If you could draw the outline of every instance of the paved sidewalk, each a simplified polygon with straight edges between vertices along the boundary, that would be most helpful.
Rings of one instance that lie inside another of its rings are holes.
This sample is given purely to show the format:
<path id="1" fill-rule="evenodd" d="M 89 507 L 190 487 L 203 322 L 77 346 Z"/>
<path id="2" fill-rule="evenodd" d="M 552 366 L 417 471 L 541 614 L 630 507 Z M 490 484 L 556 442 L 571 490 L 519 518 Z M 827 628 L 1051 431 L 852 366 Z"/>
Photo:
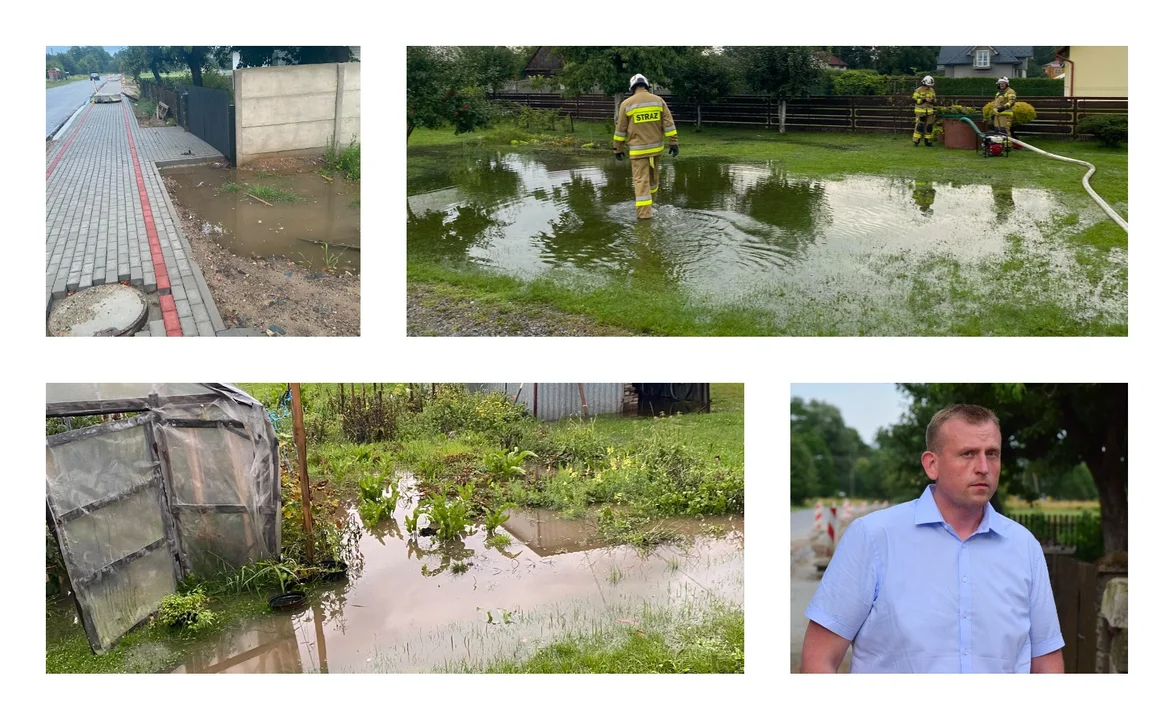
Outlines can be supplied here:
<path id="1" fill-rule="evenodd" d="M 172 142 L 170 133 L 147 135 L 151 129 L 139 129 L 129 103 L 89 104 L 56 141 L 46 159 L 46 311 L 54 301 L 74 292 L 105 283 L 126 282 L 158 296 L 163 325 L 153 322 L 147 335 L 162 327 L 167 335 L 215 335 L 225 327 L 191 254 L 154 159 L 168 159 L 180 144 Z M 189 134 L 198 144 L 193 151 L 197 157 L 208 157 L 207 146 Z M 102 92 L 119 93 L 119 81 L 110 81 Z M 195 144 L 183 143 L 187 150 Z"/>

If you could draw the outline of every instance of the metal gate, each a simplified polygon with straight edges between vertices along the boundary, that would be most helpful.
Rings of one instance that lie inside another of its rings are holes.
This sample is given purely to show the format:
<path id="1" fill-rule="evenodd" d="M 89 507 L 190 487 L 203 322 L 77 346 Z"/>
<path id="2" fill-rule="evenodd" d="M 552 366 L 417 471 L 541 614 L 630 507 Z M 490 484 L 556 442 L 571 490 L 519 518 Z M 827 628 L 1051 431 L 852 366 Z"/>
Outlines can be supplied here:
<path id="1" fill-rule="evenodd" d="M 137 417 L 47 437 L 47 508 L 77 601 L 80 616 L 93 650 L 100 654 L 151 614 L 165 596 L 175 591 L 179 575 L 177 541 L 167 499 L 170 493 L 158 455 L 153 430 L 154 413 L 143 413 Z"/>
<path id="2" fill-rule="evenodd" d="M 193 86 L 182 86 L 181 90 L 187 104 L 186 129 L 202 139 L 223 154 L 231 162 L 235 162 L 235 109 L 226 90 L 219 90 Z"/>

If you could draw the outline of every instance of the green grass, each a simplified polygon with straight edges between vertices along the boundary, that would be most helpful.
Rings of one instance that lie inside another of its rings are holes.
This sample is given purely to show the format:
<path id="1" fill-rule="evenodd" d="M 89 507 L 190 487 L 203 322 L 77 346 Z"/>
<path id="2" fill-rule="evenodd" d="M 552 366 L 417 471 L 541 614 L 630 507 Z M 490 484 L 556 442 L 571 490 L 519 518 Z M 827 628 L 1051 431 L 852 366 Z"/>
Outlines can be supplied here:
<path id="1" fill-rule="evenodd" d="M 687 623 L 681 622 L 668 611 L 646 611 L 633 623 L 619 623 L 615 627 L 587 633 L 572 633 L 540 649 L 526 659 L 504 658 L 480 664 L 462 663 L 445 668 L 447 672 L 537 674 L 550 673 L 744 673 L 744 614 L 742 608 L 714 608 L 703 617 Z"/>
<path id="2" fill-rule="evenodd" d="M 324 168 L 331 172 L 342 172 L 349 181 L 360 181 L 360 143 L 353 137 L 352 142 L 343 148 L 337 148 L 334 143 L 328 143 L 324 158 Z"/>
<path id="3" fill-rule="evenodd" d="M 253 184 L 247 188 L 247 193 L 253 196 L 272 203 L 279 202 L 293 203 L 302 200 L 301 196 L 291 191 L 274 186 L 258 184 Z"/>
<path id="4" fill-rule="evenodd" d="M 156 112 L 156 102 L 146 98 L 141 98 L 140 100 L 135 102 L 134 105 L 135 111 L 138 117 L 154 117 Z"/>
<path id="5" fill-rule="evenodd" d="M 226 193 L 238 193 L 242 191 L 244 187 L 240 184 L 235 182 L 227 182 L 220 187 L 220 191 Z"/>

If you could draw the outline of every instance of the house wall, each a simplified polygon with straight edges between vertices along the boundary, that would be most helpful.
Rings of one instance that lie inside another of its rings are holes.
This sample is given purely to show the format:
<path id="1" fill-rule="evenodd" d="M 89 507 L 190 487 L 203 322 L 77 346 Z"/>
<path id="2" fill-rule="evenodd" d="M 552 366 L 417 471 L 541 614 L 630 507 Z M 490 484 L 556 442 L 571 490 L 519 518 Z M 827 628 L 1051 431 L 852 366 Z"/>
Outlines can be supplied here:
<path id="1" fill-rule="evenodd" d="M 241 166 L 263 157 L 321 154 L 334 136 L 341 146 L 360 136 L 360 63 L 319 64 L 236 69 L 234 76 L 236 113 L 236 165 Z"/>
<path id="2" fill-rule="evenodd" d="M 1065 96 L 1071 96 L 1074 92 L 1076 97 L 1128 97 L 1128 50 L 1127 46 L 1071 46 L 1066 57 L 1075 64 L 1065 65 Z"/>
<path id="3" fill-rule="evenodd" d="M 968 64 L 946 66 L 946 77 L 988 77 L 993 87 L 995 86 L 995 80 L 1005 75 L 1010 78 L 1023 77 L 1024 67 L 1006 63 L 994 63 L 988 68 L 976 68 L 969 62 Z"/>

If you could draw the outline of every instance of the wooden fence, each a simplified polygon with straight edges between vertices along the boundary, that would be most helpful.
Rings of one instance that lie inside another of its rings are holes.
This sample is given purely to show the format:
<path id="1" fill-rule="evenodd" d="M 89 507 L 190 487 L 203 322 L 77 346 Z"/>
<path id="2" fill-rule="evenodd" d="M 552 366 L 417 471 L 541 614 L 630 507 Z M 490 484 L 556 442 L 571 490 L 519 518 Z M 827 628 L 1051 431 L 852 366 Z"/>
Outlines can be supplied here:
<path id="1" fill-rule="evenodd" d="M 787 101 L 785 112 L 786 128 L 790 130 L 817 131 L 910 133 L 914 122 L 911 101 L 905 94 L 879 96 L 822 96 Z M 1036 96 L 1018 98 L 1036 108 L 1038 119 L 1017 129 L 1017 135 L 1076 137 L 1075 128 L 1081 117 L 1093 114 L 1126 114 L 1128 110 L 1127 98 L 1066 97 Z M 715 103 L 699 106 L 702 125 L 776 127 L 779 122 L 778 104 L 758 96 L 731 96 Z M 490 97 L 496 102 L 523 105 L 538 109 L 557 109 L 577 119 L 604 120 L 613 118 L 614 102 L 611 96 L 588 95 L 566 99 L 557 94 L 498 93 Z M 664 97 L 681 128 L 694 126 L 698 108 L 670 95 Z M 988 96 L 938 97 L 938 106 L 955 103 L 980 108 L 992 99 Z"/>
<path id="2" fill-rule="evenodd" d="M 1061 630 L 1064 641 L 1063 655 L 1066 673 L 1096 673 L 1097 651 L 1097 575 L 1095 565 L 1075 559 L 1070 554 L 1045 554 Z"/>

